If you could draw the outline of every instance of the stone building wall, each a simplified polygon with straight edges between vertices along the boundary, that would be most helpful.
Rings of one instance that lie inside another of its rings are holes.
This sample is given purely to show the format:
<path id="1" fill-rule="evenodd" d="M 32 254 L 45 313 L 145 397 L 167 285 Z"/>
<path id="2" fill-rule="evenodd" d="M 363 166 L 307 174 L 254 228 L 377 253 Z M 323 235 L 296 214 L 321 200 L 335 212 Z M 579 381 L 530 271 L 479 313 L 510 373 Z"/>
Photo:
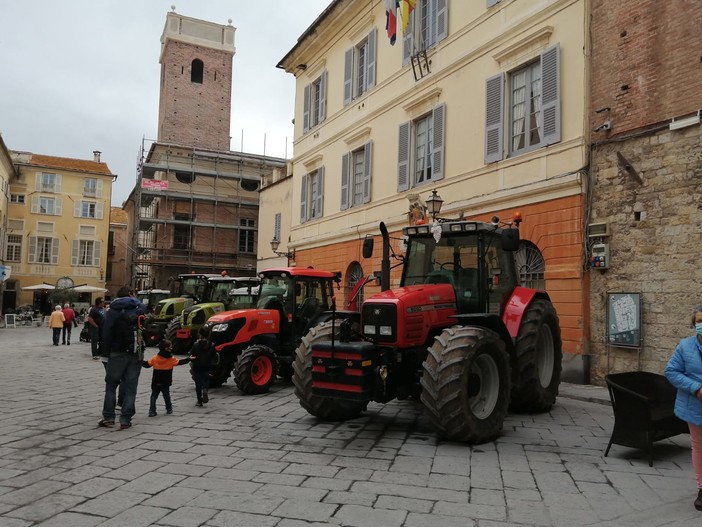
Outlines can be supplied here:
<path id="1" fill-rule="evenodd" d="M 593 150 L 591 175 L 593 180 L 591 223 L 608 222 L 611 268 L 600 271 L 591 269 L 591 346 L 593 379 L 601 379 L 609 372 L 640 370 L 661 373 L 679 339 L 690 334 L 690 319 L 692 306 L 702 303 L 702 268 L 699 255 L 702 244 L 702 129 L 699 125 L 672 131 L 665 124 L 653 131 L 622 140 L 597 145 Z M 641 292 L 643 346 L 638 350 L 605 345 L 607 292 Z M 618 151 L 641 178 L 641 182 L 620 162 Z"/>

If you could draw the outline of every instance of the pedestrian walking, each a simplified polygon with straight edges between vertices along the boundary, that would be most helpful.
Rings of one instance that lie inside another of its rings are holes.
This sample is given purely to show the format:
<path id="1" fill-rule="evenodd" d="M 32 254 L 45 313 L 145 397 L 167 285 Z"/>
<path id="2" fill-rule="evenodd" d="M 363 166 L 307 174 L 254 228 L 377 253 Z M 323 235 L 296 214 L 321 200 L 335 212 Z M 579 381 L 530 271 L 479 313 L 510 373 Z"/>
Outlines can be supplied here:
<path id="1" fill-rule="evenodd" d="M 202 326 L 198 331 L 198 339 L 194 344 L 189 354 L 191 361 L 191 369 L 192 377 L 195 383 L 195 388 L 197 400 L 196 406 L 200 407 L 209 402 L 208 390 L 209 388 L 209 377 L 213 363 L 216 362 L 216 351 L 214 345 L 209 341 L 210 333 L 210 329 L 206 326 Z"/>
<path id="2" fill-rule="evenodd" d="M 127 429 L 132 426 L 131 421 L 135 411 L 135 402 L 139 376 L 142 368 L 143 352 L 142 346 L 137 344 L 137 329 L 139 322 L 139 317 L 145 313 L 144 305 L 135 297 L 135 293 L 127 287 L 121 287 L 117 294 L 117 299 L 112 302 L 110 308 L 106 313 L 102 331 L 102 354 L 108 356 L 105 381 L 106 386 L 102 412 L 103 416 L 98 425 L 102 427 L 112 427 L 115 423 L 116 389 L 120 386 L 124 394 L 120 416 L 120 429 Z"/>
<path id="3" fill-rule="evenodd" d="M 63 308 L 64 322 L 62 332 L 62 345 L 70 345 L 71 332 L 73 326 L 78 327 L 77 320 L 75 311 L 71 308 L 69 303 L 66 303 Z"/>
<path id="4" fill-rule="evenodd" d="M 676 416 L 687 422 L 690 430 L 690 437 L 692 456 L 692 463 L 695 474 L 698 491 L 694 504 L 695 509 L 702 511 L 702 304 L 693 308 L 692 317 L 692 326 L 695 330 L 695 334 L 682 339 L 677 346 L 665 369 L 665 374 L 668 379 L 677 389 L 677 393 L 674 411 Z"/>
<path id="5" fill-rule="evenodd" d="M 159 344 L 159 353 L 147 361 L 143 361 L 143 367 L 148 368 L 153 367 L 151 387 L 152 390 L 150 400 L 149 417 L 157 416 L 156 403 L 160 394 L 162 393 L 167 414 L 172 414 L 173 409 L 170 394 L 170 387 L 172 384 L 172 373 L 175 366 L 186 364 L 190 362 L 190 358 L 179 359 L 172 356 L 172 343 L 167 339 L 163 339 Z"/>
<path id="6" fill-rule="evenodd" d="M 91 308 L 88 314 L 87 323 L 89 328 L 92 358 L 95 360 L 100 360 L 102 341 L 102 334 L 101 327 L 104 321 L 103 308 L 103 300 L 101 297 L 97 297 L 94 304 Z"/>
<path id="7" fill-rule="evenodd" d="M 56 305 L 53 312 L 51 313 L 49 322 L 49 326 L 52 330 L 52 337 L 54 346 L 58 346 L 61 334 L 64 324 L 64 316 L 60 305 Z"/>

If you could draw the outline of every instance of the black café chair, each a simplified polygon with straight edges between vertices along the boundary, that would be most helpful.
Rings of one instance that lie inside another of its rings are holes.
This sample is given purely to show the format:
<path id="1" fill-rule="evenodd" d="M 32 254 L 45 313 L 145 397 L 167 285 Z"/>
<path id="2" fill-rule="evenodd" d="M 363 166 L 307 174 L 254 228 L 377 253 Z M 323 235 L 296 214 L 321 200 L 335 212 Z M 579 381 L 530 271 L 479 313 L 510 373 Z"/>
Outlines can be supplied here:
<path id="1" fill-rule="evenodd" d="M 676 390 L 669 382 L 665 376 L 649 372 L 638 371 L 612 374 L 605 376 L 614 413 L 614 428 L 604 454 L 605 458 L 613 444 L 642 449 L 648 453 L 649 466 L 653 467 L 653 442 L 690 432 L 687 424 L 673 414 Z"/>

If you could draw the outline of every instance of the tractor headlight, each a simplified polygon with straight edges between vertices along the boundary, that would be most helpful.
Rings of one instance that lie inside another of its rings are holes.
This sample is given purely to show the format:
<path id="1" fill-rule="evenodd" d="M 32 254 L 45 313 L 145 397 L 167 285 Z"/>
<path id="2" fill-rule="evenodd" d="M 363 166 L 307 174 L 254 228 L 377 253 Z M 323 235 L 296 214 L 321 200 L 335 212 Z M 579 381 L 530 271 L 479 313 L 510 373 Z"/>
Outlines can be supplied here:
<path id="1" fill-rule="evenodd" d="M 221 323 L 213 325 L 211 331 L 214 332 L 222 332 L 227 330 L 228 326 L 228 324 L 224 323 Z"/>
<path id="2" fill-rule="evenodd" d="M 363 332 L 366 335 L 375 335 L 376 333 L 376 327 L 373 325 L 364 325 Z"/>
<path id="3" fill-rule="evenodd" d="M 380 326 L 379 329 L 379 334 L 382 336 L 392 336 L 392 327 L 390 326 Z"/>

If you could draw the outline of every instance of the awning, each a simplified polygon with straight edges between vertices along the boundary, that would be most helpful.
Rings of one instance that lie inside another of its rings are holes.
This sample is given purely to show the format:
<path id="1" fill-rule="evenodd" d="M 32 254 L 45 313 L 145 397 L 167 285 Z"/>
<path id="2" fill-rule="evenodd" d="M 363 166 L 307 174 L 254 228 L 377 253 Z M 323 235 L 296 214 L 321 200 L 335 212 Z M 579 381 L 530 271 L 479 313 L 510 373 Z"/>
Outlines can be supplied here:
<path id="1" fill-rule="evenodd" d="M 106 290 L 108 289 L 93 286 L 85 285 L 81 285 L 73 288 L 72 287 L 73 291 L 80 293 L 100 293 L 108 291 Z"/>
<path id="2" fill-rule="evenodd" d="M 44 290 L 45 291 L 54 290 L 55 286 L 50 284 L 42 283 L 43 284 L 38 284 L 30 286 L 22 287 L 21 289 L 23 290 L 38 291 Z"/>

